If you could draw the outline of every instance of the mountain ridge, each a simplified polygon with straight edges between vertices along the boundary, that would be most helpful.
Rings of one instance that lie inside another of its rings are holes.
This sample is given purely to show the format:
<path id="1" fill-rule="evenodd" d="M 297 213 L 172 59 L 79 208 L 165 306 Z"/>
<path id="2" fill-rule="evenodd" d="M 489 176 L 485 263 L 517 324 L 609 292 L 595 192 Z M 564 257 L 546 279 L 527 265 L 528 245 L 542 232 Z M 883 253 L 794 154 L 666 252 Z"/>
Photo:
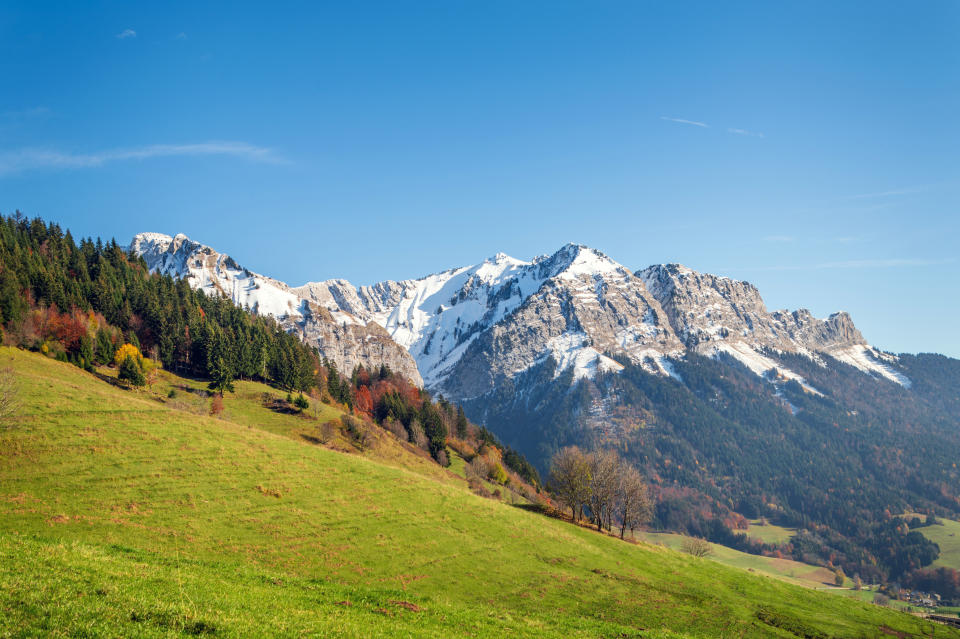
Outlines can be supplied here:
<path id="1" fill-rule="evenodd" d="M 818 320 L 807 309 L 768 311 L 757 288 L 748 282 L 696 271 L 679 264 L 657 264 L 633 272 L 596 249 L 569 242 L 554 253 L 523 261 L 500 252 L 478 263 L 407 280 L 389 280 L 358 287 L 341 278 L 308 282 L 296 287 L 242 268 L 230 257 L 183 235 L 136 234 L 130 246 L 154 271 L 187 277 L 193 286 L 229 297 L 257 312 L 274 315 L 346 371 L 359 364 L 387 363 L 430 389 L 461 400 L 485 394 L 497 384 L 551 357 L 564 369 L 572 366 L 575 380 L 622 366 L 610 355 L 621 355 L 658 375 L 671 375 L 671 362 L 692 351 L 712 357 L 728 354 L 762 377 L 773 372 L 788 379 L 802 379 L 763 353 L 767 351 L 799 353 L 827 366 L 822 354 L 908 387 L 911 381 L 895 367 L 896 358 L 869 345 L 845 311 Z M 376 349 L 363 348 L 373 338 Z"/>

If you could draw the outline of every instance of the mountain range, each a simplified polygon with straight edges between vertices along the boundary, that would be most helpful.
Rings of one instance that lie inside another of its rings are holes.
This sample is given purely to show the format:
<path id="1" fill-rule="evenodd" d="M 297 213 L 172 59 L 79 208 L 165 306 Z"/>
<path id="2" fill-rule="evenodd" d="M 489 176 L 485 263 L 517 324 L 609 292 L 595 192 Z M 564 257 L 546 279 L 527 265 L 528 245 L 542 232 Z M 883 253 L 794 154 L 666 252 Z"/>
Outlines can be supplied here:
<path id="1" fill-rule="evenodd" d="M 557 374 L 572 368 L 574 380 L 622 368 L 618 355 L 654 374 L 670 376 L 675 362 L 690 352 L 708 356 L 730 355 L 761 377 L 775 370 L 777 378 L 804 381 L 801 376 L 770 358 L 768 352 L 801 354 L 826 367 L 825 356 L 908 387 L 911 382 L 899 368 L 896 357 L 870 346 L 844 311 L 823 319 L 816 318 L 807 310 L 768 312 L 757 288 L 746 282 L 697 272 L 678 264 L 660 264 L 634 272 L 592 248 L 569 243 L 551 255 L 522 261 L 500 253 L 477 264 L 451 269 L 415 280 L 385 281 L 369 286 L 355 286 L 342 278 L 313 282 L 296 287 L 241 267 L 231 257 L 185 237 L 142 232 L 133 238 L 130 249 L 144 258 L 152 271 L 185 278 L 196 288 L 227 297 L 256 313 L 275 316 L 343 370 L 386 363 L 432 391 L 460 400 L 478 398 L 550 357 L 557 362 Z"/>

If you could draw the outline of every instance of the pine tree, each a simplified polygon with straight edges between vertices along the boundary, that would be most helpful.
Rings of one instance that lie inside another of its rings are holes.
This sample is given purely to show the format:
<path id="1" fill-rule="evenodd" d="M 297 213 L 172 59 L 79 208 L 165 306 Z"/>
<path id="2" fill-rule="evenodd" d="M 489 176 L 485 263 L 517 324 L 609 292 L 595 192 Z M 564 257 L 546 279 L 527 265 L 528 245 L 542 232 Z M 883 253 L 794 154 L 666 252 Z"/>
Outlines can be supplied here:
<path id="1" fill-rule="evenodd" d="M 209 373 L 211 381 L 208 386 L 212 390 L 218 392 L 222 398 L 225 391 L 234 392 L 233 379 L 233 373 L 222 356 L 217 356 Z"/>

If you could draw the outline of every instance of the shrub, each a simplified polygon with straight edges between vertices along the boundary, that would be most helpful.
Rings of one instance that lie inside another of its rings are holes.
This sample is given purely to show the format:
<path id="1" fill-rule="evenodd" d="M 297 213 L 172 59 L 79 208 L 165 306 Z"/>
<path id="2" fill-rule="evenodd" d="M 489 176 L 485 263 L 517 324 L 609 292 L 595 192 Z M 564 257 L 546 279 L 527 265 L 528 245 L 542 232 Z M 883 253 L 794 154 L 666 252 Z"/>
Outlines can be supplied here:
<path id="1" fill-rule="evenodd" d="M 709 542 L 701 538 L 690 537 L 684 540 L 680 547 L 681 551 L 695 557 L 705 557 L 713 553 L 712 547 Z"/>
<path id="2" fill-rule="evenodd" d="M 174 389 L 170 389 L 167 395 L 167 398 L 172 399 L 176 398 L 177 394 L 176 390 Z"/>
<path id="3" fill-rule="evenodd" d="M 508 482 L 509 478 L 506 472 L 500 463 L 496 463 L 490 468 L 488 476 L 491 481 L 502 485 Z"/>
<path id="4" fill-rule="evenodd" d="M 293 402 L 294 406 L 300 410 L 301 412 L 309 408 L 309 401 L 305 398 L 302 392 Z"/>
<path id="5" fill-rule="evenodd" d="M 342 415 L 341 420 L 345 429 L 357 447 L 361 452 L 373 444 L 372 434 L 368 425 L 365 421 L 348 415 Z"/>
<path id="6" fill-rule="evenodd" d="M 471 491 L 480 496 L 485 497 L 490 497 L 491 493 L 487 491 L 484 485 L 480 480 L 475 478 L 468 479 L 468 485 Z"/>
<path id="7" fill-rule="evenodd" d="M 877 592 L 873 598 L 873 603 L 880 606 L 888 606 L 890 602 L 890 598 L 882 593 Z"/>
<path id="8" fill-rule="evenodd" d="M 223 412 L 224 406 L 224 401 L 222 396 L 216 394 L 211 398 L 210 409 L 210 416 L 219 416 Z"/>

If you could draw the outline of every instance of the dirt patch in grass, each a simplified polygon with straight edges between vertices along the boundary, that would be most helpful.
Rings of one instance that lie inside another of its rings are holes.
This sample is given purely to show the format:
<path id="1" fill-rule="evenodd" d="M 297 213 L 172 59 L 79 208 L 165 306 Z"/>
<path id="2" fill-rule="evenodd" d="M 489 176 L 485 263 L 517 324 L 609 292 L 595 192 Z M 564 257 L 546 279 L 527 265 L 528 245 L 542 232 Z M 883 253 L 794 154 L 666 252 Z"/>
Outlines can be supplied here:
<path id="1" fill-rule="evenodd" d="M 282 492 L 278 489 L 270 488 L 257 484 L 256 488 L 260 493 L 266 496 L 270 496 L 274 497 L 278 499 L 282 497 Z"/>

